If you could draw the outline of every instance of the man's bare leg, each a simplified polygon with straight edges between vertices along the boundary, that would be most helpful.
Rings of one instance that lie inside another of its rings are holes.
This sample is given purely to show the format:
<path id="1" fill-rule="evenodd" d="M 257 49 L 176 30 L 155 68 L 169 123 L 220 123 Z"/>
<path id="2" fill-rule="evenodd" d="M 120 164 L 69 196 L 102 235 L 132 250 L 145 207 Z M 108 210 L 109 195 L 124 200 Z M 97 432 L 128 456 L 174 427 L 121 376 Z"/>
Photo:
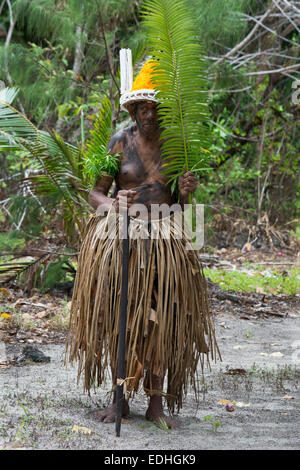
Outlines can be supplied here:
<path id="1" fill-rule="evenodd" d="M 166 423 L 169 428 L 174 429 L 178 427 L 179 425 L 177 421 L 165 415 L 163 409 L 162 396 L 159 394 L 155 394 L 154 395 L 155 391 L 160 392 L 163 390 L 164 376 L 158 376 L 151 374 L 151 379 L 148 374 L 147 381 L 147 388 L 152 389 L 154 393 L 150 397 L 149 407 L 146 412 L 146 418 L 149 420 L 154 422 L 158 424 Z"/>

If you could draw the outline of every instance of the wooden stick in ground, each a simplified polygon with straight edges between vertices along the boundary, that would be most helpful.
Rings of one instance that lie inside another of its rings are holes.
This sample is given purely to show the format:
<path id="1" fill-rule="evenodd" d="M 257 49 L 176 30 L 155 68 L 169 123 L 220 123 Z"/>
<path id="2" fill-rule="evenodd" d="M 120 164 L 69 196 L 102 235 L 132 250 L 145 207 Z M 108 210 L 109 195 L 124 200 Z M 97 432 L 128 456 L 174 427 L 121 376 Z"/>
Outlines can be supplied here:
<path id="1" fill-rule="evenodd" d="M 127 211 L 123 216 L 123 243 L 122 266 L 122 284 L 120 306 L 119 333 L 118 355 L 117 370 L 116 399 L 116 423 L 115 421 L 116 436 L 120 437 L 121 422 L 123 409 L 124 397 L 124 380 L 126 377 L 125 356 L 126 344 L 126 334 L 127 312 L 128 279 L 129 244 L 129 216 Z"/>

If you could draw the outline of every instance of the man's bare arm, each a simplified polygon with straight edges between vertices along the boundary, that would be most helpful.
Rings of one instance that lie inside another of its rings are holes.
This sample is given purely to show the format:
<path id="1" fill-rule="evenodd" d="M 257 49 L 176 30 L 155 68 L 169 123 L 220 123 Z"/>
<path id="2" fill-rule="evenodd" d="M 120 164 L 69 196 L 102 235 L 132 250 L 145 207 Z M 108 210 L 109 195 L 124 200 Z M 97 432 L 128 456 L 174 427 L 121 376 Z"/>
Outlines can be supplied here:
<path id="1" fill-rule="evenodd" d="M 109 209 L 114 201 L 114 199 L 107 196 L 109 190 L 113 182 L 113 178 L 110 176 L 104 176 L 99 180 L 97 181 L 95 187 L 90 191 L 89 195 L 89 199 L 90 203 L 95 210 L 99 205 L 104 206 L 104 209 Z"/>

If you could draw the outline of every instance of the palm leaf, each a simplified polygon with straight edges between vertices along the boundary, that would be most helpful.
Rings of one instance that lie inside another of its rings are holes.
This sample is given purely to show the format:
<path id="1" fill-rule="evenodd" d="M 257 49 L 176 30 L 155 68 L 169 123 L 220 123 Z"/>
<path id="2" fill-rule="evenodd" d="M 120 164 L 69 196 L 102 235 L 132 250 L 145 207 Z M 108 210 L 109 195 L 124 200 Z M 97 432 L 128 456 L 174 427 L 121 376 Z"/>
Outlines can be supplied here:
<path id="1" fill-rule="evenodd" d="M 1 281 L 4 275 L 14 277 L 18 275 L 19 273 L 24 271 L 30 267 L 35 261 L 34 262 L 30 261 L 25 261 L 27 262 L 17 262 L 5 263 L 1 263 L 0 268 L 0 277 Z"/>
<path id="2" fill-rule="evenodd" d="M 150 54 L 157 63 L 154 69 L 152 79 L 157 90 L 158 112 L 162 129 L 162 155 L 165 161 L 162 172 L 169 175 L 169 182 L 176 179 L 186 171 L 191 170 L 196 173 L 207 167 L 209 142 L 208 111 L 206 90 L 207 86 L 207 80 L 205 76 L 205 66 L 200 45 L 196 39 L 196 34 L 191 15 L 184 1 L 180 0 L 145 0 L 142 8 L 143 23 L 147 33 Z"/>
<path id="3" fill-rule="evenodd" d="M 39 136 L 39 141 L 45 144 L 47 148 L 47 153 L 54 157 L 64 155 L 65 158 L 62 162 L 63 166 L 70 167 L 74 173 L 76 170 L 76 159 L 78 152 L 78 148 L 64 142 L 62 138 L 57 134 L 54 131 L 49 133 L 41 132 Z"/>
<path id="4" fill-rule="evenodd" d="M 77 226 L 78 229 L 81 235 L 83 231 L 83 224 L 81 220 L 82 203 L 79 203 L 79 200 L 75 190 L 78 189 L 73 181 L 73 176 L 71 171 L 66 171 L 66 170 L 61 163 L 61 158 L 57 155 L 54 157 L 46 153 L 48 148 L 43 143 L 37 142 L 32 144 L 28 142 L 22 141 L 23 147 L 27 149 L 30 153 L 40 164 L 44 171 L 44 173 L 48 180 L 46 187 L 51 183 L 52 191 L 56 186 L 57 192 L 61 195 L 61 199 L 67 211 L 65 213 L 68 222 L 72 217 Z M 33 177 L 33 182 L 39 181 Z M 42 190 L 41 185 L 38 190 Z M 84 191 L 84 188 L 79 188 L 83 191 Z M 55 140 L 55 136 L 51 137 Z"/>
<path id="5" fill-rule="evenodd" d="M 13 107 L 10 103 L 0 99 L 0 151 L 11 147 L 19 147 L 19 139 L 24 138 L 30 138 L 31 140 L 36 138 L 38 130 L 25 116 Z M 8 92 L 1 94 L 7 98 L 12 98 L 13 94 L 9 94 Z M 4 89 L 3 92 L 9 89 Z"/>
<path id="6" fill-rule="evenodd" d="M 0 100 L 10 104 L 12 104 L 13 101 L 17 95 L 19 91 L 18 88 L 13 87 L 11 88 L 5 88 L 0 90 Z"/>

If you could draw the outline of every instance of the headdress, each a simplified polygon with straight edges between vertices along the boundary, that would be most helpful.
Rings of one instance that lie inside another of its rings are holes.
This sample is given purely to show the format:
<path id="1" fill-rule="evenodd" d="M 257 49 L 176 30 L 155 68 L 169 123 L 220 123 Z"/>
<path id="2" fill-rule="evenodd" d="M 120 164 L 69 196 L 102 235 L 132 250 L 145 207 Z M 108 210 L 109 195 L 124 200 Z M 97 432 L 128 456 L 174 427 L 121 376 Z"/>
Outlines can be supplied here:
<path id="1" fill-rule="evenodd" d="M 132 103 L 140 101 L 148 101 L 157 102 L 155 88 L 154 90 L 154 85 L 151 80 L 151 75 L 153 67 L 156 63 L 151 59 L 147 61 L 142 68 L 134 81 L 133 80 L 132 57 L 130 49 L 120 49 L 120 65 L 121 87 L 120 105 L 122 110 L 128 111 L 127 106 Z"/>

